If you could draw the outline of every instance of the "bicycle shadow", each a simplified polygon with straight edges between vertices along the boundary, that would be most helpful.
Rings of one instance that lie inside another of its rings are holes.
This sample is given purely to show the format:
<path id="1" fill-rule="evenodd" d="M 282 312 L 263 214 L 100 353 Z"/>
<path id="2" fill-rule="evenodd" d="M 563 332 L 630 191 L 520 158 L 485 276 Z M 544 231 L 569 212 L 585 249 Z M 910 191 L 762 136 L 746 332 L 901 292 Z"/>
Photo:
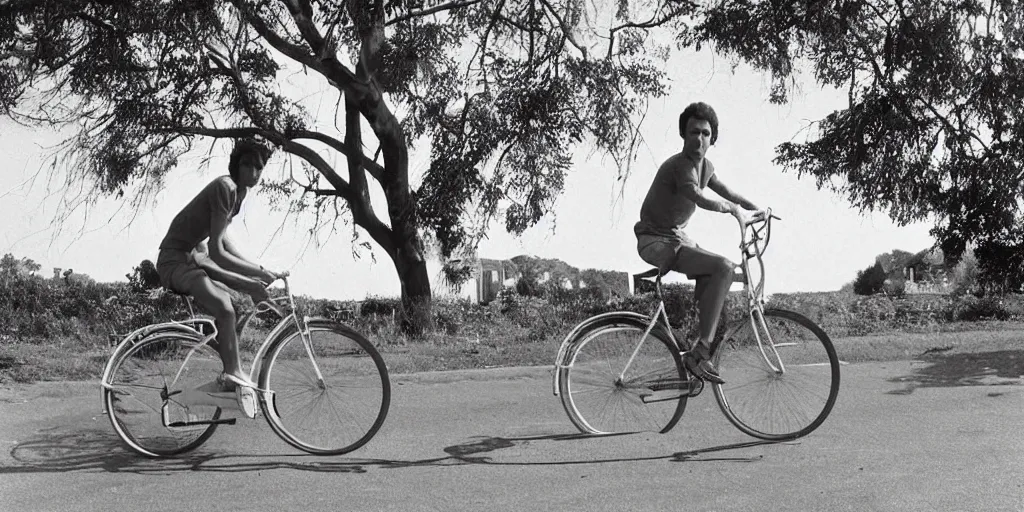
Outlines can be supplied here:
<path id="1" fill-rule="evenodd" d="M 752 447 L 780 443 L 765 441 L 742 442 L 659 455 L 639 457 L 617 457 L 585 459 L 558 459 L 549 455 L 557 452 L 541 446 L 537 453 L 545 454 L 547 460 L 501 460 L 502 451 L 525 447 L 533 443 L 552 443 L 591 440 L 606 436 L 592 436 L 580 434 L 561 434 L 515 437 L 480 437 L 441 449 L 447 455 L 430 458 L 405 460 L 315 456 L 303 453 L 263 454 L 228 454 L 197 451 L 177 458 L 159 459 L 146 458 L 127 451 L 115 434 L 98 430 L 60 431 L 55 427 L 39 434 L 36 438 L 18 443 L 9 453 L 15 464 L 0 465 L 0 474 L 91 472 L 126 473 L 149 475 L 166 475 L 184 472 L 243 472 L 285 469 L 331 473 L 365 473 L 374 470 L 475 465 L 504 466 L 535 466 L 605 464 L 663 460 L 669 462 L 755 462 L 763 459 L 763 454 L 726 456 L 719 455 Z"/>
<path id="2" fill-rule="evenodd" d="M 915 389 L 922 387 L 948 387 L 1016 385 L 1024 384 L 1024 350 L 1003 350 L 990 352 L 945 354 L 926 354 L 923 360 L 931 364 L 917 368 L 909 375 L 892 378 L 889 382 L 906 384 L 903 388 L 890 391 L 887 394 L 902 395 L 912 394 Z M 998 396 L 1004 393 L 995 391 L 988 396 Z"/>

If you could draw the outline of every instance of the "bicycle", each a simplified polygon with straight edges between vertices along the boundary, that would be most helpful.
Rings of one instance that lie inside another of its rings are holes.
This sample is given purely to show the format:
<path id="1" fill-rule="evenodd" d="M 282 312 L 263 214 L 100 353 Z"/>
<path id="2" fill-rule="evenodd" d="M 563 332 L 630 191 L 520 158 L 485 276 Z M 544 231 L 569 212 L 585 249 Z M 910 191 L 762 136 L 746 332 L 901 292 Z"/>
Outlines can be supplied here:
<path id="1" fill-rule="evenodd" d="M 725 334 L 713 342 L 710 353 L 725 383 L 712 385 L 719 407 L 731 423 L 749 436 L 772 441 L 792 440 L 809 434 L 822 424 L 835 404 L 840 384 L 840 364 L 829 336 L 808 318 L 796 312 L 765 307 L 764 290 L 765 265 L 762 257 L 770 239 L 772 219 L 780 220 L 767 209 L 740 226 L 741 267 L 733 280 L 743 282 L 748 314 L 725 330 Z M 666 310 L 660 279 L 669 271 L 655 268 L 637 276 L 646 279 L 654 277 L 659 302 L 650 316 L 630 311 L 618 311 L 596 315 L 581 322 L 565 337 L 556 356 L 553 387 L 572 423 L 583 433 L 600 435 L 644 431 L 669 432 L 682 417 L 688 399 L 700 395 L 706 382 L 688 372 L 681 361 L 692 344 L 675 338 Z M 756 286 L 751 270 L 759 271 Z"/>
<path id="2" fill-rule="evenodd" d="M 280 318 L 256 352 L 248 376 L 256 385 L 260 411 L 275 433 L 290 445 L 316 455 L 336 455 L 350 452 L 366 444 L 380 429 L 389 410 L 391 391 L 387 368 L 377 349 L 357 331 L 330 319 L 300 316 L 286 278 L 283 279 L 285 295 L 260 303 L 239 318 L 235 328 L 239 336 L 255 314 L 272 311 Z M 211 437 L 219 425 L 234 425 L 237 418 L 224 415 L 225 409 L 237 409 L 234 394 L 206 393 L 199 388 L 213 381 L 221 372 L 221 358 L 211 345 L 216 343 L 217 329 L 214 320 L 196 315 L 190 297 L 183 295 L 191 315 L 187 320 L 154 324 L 132 331 L 117 344 L 104 369 L 101 379 L 104 414 L 108 415 L 116 433 L 130 449 L 146 457 L 170 457 L 196 449 Z"/>

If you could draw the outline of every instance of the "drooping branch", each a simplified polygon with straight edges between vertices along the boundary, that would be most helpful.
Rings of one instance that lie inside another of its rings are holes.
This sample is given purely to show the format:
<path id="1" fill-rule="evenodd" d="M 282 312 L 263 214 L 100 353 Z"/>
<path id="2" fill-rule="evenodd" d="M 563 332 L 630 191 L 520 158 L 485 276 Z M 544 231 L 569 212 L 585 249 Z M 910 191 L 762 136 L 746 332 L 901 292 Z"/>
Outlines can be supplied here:
<path id="1" fill-rule="evenodd" d="M 546 7 L 554 18 L 561 29 L 566 39 L 580 52 L 585 60 L 588 56 L 587 50 L 578 43 L 571 30 L 553 6 L 551 6 L 548 0 L 541 0 L 542 5 Z"/>
<path id="2" fill-rule="evenodd" d="M 609 41 L 607 56 L 610 58 L 613 52 L 615 36 L 616 32 L 629 28 L 650 29 L 661 26 L 677 18 L 685 12 L 693 10 L 699 6 L 692 2 L 687 1 L 683 2 L 679 2 L 680 5 L 671 9 L 660 17 L 658 17 L 657 12 L 646 22 L 629 22 L 618 25 L 609 29 L 608 37 Z M 657 11 L 661 12 L 661 5 Z"/>
<path id="3" fill-rule="evenodd" d="M 335 172 L 332 166 L 328 163 L 313 149 L 289 139 L 277 132 L 255 127 L 214 128 L 199 126 L 182 126 L 171 128 L 155 129 L 156 132 L 178 133 L 184 135 L 197 135 L 215 138 L 242 138 L 260 136 L 278 145 L 284 150 L 305 160 L 316 168 L 328 181 L 342 197 L 348 199 L 352 194 L 352 190 L 349 184 Z"/>
<path id="4" fill-rule="evenodd" d="M 407 14 L 399 16 L 385 22 L 386 26 L 397 24 L 414 18 L 423 17 L 441 12 L 470 6 L 481 2 L 483 0 L 464 0 L 462 1 L 455 1 L 440 5 L 411 12 Z"/>
<path id="5" fill-rule="evenodd" d="M 316 140 L 325 144 L 342 154 L 350 158 L 351 154 L 350 148 L 347 145 L 336 139 L 320 132 L 305 130 L 297 130 L 290 134 L 292 139 L 307 139 Z M 360 153 L 360 157 L 362 161 L 362 166 L 373 178 L 379 182 L 383 181 L 384 169 L 379 163 Z"/>
<path id="6" fill-rule="evenodd" d="M 263 38 L 274 48 L 287 57 L 310 68 L 317 69 L 318 60 L 315 57 L 300 46 L 290 42 L 279 34 L 266 25 L 263 19 L 253 13 L 239 0 L 231 0 L 232 5 L 241 12 L 244 20 Z"/>
<path id="7" fill-rule="evenodd" d="M 220 70 L 232 79 L 233 82 L 241 100 L 242 106 L 249 118 L 256 124 L 262 127 L 268 127 L 272 126 L 261 114 L 254 109 L 252 103 L 248 88 L 239 71 L 236 63 L 208 43 L 205 46 L 211 58 Z"/>

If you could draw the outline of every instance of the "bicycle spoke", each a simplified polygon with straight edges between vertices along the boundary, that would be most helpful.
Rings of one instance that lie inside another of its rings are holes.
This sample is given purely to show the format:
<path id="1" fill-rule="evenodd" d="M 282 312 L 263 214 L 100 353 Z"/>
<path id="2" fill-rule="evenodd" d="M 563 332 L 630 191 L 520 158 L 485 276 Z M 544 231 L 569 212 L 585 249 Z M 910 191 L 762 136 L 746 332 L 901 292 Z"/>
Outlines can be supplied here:
<path id="1" fill-rule="evenodd" d="M 769 337 L 760 331 L 756 333 L 748 325 L 734 334 L 733 342 L 722 346 L 719 355 L 719 368 L 726 383 L 715 388 L 717 397 L 726 415 L 738 428 L 751 435 L 767 439 L 789 439 L 805 435 L 818 427 L 830 411 L 838 391 L 838 362 L 829 340 L 808 320 L 794 313 L 774 311 L 765 312 L 765 324 L 771 332 L 778 355 L 773 355 L 773 362 L 781 361 L 786 371 L 779 373 L 771 368 L 758 347 L 758 339 L 764 343 Z"/>
<path id="2" fill-rule="evenodd" d="M 654 334 L 643 335 L 647 327 L 625 323 L 584 332 L 570 346 L 568 354 L 571 365 L 562 369 L 562 394 L 563 403 L 572 420 L 582 431 L 590 433 L 613 433 L 647 431 L 663 432 L 672 427 L 681 415 L 685 402 L 685 396 L 675 400 L 646 403 L 640 398 L 659 383 L 675 381 L 680 383 L 683 378 L 670 342 L 660 339 Z"/>
<path id="3" fill-rule="evenodd" d="M 272 427 L 288 442 L 304 450 L 316 453 L 345 453 L 359 447 L 375 434 L 385 416 L 390 398 L 389 385 L 383 363 L 368 342 L 356 340 L 342 328 L 322 322 L 308 332 L 317 364 L 324 381 L 318 378 L 301 336 L 297 331 L 288 333 L 271 347 L 271 361 L 264 369 L 266 385 L 274 391 L 274 406 L 268 415 Z"/>

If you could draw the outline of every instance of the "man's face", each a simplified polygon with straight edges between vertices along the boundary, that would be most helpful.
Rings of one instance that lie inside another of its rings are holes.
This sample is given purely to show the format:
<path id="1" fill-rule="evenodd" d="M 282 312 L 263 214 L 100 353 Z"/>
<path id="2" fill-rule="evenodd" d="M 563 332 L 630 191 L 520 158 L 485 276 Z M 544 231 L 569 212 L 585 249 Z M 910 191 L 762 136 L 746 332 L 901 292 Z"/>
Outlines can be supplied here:
<path id="1" fill-rule="evenodd" d="M 684 142 L 683 153 L 695 159 L 699 159 L 704 157 L 709 147 L 712 134 L 712 130 L 710 122 L 706 120 L 691 117 L 687 121 L 683 134 Z"/>
<path id="2" fill-rule="evenodd" d="M 241 185 L 248 187 L 253 187 L 259 182 L 264 164 L 264 161 L 256 153 L 249 153 L 242 156 L 239 162 L 239 180 Z"/>

